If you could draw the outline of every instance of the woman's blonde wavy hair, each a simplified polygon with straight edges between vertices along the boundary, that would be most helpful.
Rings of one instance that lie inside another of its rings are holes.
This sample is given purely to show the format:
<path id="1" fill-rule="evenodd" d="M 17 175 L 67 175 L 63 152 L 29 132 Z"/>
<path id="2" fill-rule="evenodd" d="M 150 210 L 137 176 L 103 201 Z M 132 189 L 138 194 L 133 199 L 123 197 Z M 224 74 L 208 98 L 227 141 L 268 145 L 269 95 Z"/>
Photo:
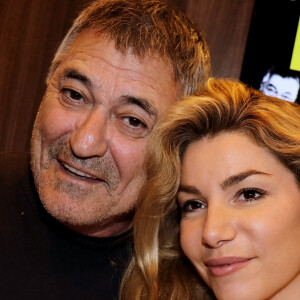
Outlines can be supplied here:
<path id="1" fill-rule="evenodd" d="M 170 109 L 157 125 L 150 140 L 147 163 L 148 178 L 147 183 L 141 192 L 134 221 L 135 252 L 122 283 L 120 299 L 142 299 L 149 300 L 156 299 L 171 300 L 206 299 L 211 297 L 203 282 L 182 253 L 179 241 L 179 227 L 180 217 L 176 197 L 180 179 L 180 163 L 186 148 L 189 144 L 206 136 L 212 137 L 220 132 L 239 132 L 245 134 L 259 145 L 269 151 L 294 174 L 299 184 L 300 180 L 300 105 L 269 97 L 237 81 L 210 78 L 205 87 L 200 89 L 198 95 L 188 97 Z"/>

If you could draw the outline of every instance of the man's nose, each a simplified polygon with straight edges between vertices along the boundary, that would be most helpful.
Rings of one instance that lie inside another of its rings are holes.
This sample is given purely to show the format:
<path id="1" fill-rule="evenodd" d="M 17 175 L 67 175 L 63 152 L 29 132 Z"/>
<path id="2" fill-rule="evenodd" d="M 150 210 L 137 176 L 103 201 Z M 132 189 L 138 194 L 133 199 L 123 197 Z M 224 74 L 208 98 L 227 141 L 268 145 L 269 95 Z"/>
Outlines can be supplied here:
<path id="1" fill-rule="evenodd" d="M 70 143 L 72 150 L 76 156 L 81 157 L 85 157 L 104 156 L 108 149 L 108 144 L 107 125 L 108 121 L 106 116 L 104 112 L 100 110 L 89 111 L 91 112 L 84 116 L 78 121 L 76 129 L 72 133 L 70 137 Z"/>
<path id="2" fill-rule="evenodd" d="M 236 237 L 236 221 L 235 214 L 232 209 L 221 206 L 212 206 L 214 207 L 209 207 L 207 213 L 203 231 L 203 235 L 202 238 L 204 243 L 210 247 L 215 248 L 219 248 L 224 244 L 232 240 Z"/>

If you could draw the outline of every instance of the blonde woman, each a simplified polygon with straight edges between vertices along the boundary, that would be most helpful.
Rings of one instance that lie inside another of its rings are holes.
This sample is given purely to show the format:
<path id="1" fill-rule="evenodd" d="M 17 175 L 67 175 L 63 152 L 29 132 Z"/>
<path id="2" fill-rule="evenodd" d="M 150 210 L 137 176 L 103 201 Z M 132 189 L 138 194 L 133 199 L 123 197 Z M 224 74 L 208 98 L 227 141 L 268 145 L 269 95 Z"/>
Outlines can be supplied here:
<path id="1" fill-rule="evenodd" d="M 300 112 L 300 108 L 295 104 L 267 96 L 236 81 L 210 79 L 197 96 L 187 98 L 171 109 L 157 127 L 150 144 L 148 163 L 148 181 L 142 192 L 134 223 L 135 253 L 124 279 L 120 299 L 199 299 L 214 298 L 227 300 L 300 299 Z"/>

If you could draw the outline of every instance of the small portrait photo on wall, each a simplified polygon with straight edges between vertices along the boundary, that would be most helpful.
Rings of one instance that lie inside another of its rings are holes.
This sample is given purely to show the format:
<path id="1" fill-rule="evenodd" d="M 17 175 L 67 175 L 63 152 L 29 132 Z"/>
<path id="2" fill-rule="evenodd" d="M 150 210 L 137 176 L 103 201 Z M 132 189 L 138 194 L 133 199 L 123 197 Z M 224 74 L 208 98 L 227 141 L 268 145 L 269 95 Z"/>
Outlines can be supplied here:
<path id="1" fill-rule="evenodd" d="M 256 89 L 260 90 L 267 95 L 275 97 L 292 102 L 300 103 L 300 9 L 300 0 L 284 0 L 274 1 L 271 5 L 265 1 L 256 0 L 255 3 L 245 53 L 240 80 Z"/>

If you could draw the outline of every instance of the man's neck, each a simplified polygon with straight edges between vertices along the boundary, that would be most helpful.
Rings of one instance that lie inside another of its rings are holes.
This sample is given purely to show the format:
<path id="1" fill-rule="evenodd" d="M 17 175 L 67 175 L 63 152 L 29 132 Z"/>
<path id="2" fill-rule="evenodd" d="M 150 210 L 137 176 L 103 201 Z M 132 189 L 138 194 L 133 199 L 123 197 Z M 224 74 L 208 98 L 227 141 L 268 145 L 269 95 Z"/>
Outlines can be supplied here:
<path id="1" fill-rule="evenodd" d="M 92 237 L 103 238 L 111 237 L 120 235 L 125 232 L 131 229 L 132 225 L 133 213 L 130 213 L 130 216 L 126 215 L 126 217 L 124 216 L 117 216 L 113 219 L 108 222 L 104 223 L 91 224 L 87 225 L 80 225 L 68 224 L 64 223 L 63 226 L 64 225 L 74 231 L 83 235 Z"/>

